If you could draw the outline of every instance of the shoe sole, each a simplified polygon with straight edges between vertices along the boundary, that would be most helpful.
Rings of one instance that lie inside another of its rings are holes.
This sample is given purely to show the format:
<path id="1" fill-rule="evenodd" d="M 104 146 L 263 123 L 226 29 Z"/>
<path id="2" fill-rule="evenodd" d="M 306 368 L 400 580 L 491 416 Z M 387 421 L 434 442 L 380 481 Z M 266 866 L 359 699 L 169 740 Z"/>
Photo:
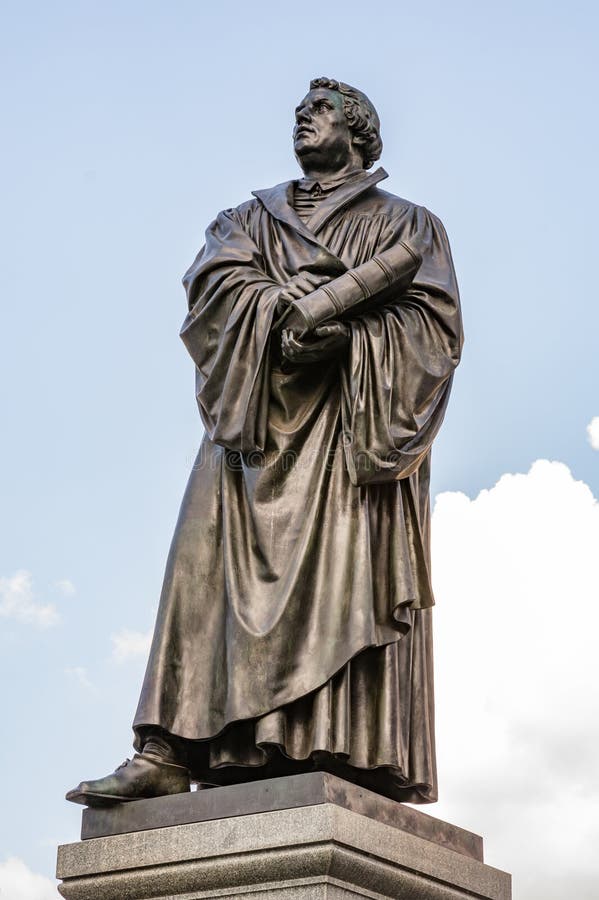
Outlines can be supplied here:
<path id="1" fill-rule="evenodd" d="M 73 789 L 66 794 L 66 800 L 90 807 L 107 807 L 122 802 L 132 802 L 139 799 L 145 799 L 138 797 L 131 797 L 119 796 L 96 793 L 81 792 Z"/>

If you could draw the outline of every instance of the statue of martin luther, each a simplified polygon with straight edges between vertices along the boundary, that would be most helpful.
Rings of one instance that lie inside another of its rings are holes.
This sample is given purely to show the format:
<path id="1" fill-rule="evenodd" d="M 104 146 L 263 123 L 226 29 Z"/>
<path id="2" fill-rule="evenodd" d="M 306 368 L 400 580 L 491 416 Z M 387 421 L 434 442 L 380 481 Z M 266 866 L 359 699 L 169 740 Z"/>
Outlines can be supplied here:
<path id="1" fill-rule="evenodd" d="M 441 223 L 429 211 L 381 190 L 384 169 L 367 173 L 382 151 L 377 112 L 364 93 L 333 79 L 317 78 L 296 110 L 293 141 L 304 178 L 259 191 L 241 206 L 221 212 L 207 230 L 205 245 L 184 278 L 189 305 L 181 336 L 196 365 L 197 399 L 206 433 L 184 497 L 168 561 L 149 662 L 134 723 L 136 755 L 105 778 L 81 783 L 67 798 L 91 806 L 187 791 L 191 782 L 218 785 L 323 769 L 397 800 L 429 803 L 437 798 L 434 737 L 429 544 L 429 466 L 431 445 L 442 422 L 462 344 L 458 291 L 447 239 Z"/>

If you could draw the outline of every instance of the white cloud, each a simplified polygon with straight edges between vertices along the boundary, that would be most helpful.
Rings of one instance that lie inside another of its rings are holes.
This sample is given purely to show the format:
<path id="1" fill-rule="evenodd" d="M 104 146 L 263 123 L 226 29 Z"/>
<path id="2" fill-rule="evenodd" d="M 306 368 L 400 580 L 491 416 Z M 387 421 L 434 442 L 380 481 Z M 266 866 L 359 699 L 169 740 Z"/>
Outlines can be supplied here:
<path id="1" fill-rule="evenodd" d="M 599 450 L 599 416 L 593 418 L 587 426 L 587 434 L 589 442 L 591 446 L 594 450 Z"/>
<path id="2" fill-rule="evenodd" d="M 57 623 L 59 619 L 58 612 L 53 604 L 41 604 L 36 602 L 31 574 L 25 570 L 20 570 L 10 577 L 0 577 L 0 616 L 13 619 L 24 624 L 30 624 L 40 627 L 48 627 Z"/>
<path id="3" fill-rule="evenodd" d="M 596 898 L 599 879 L 599 771 L 596 748 L 599 744 L 599 697 L 596 666 L 599 626 L 599 506 L 587 484 L 574 480 L 567 466 L 541 459 L 525 474 L 504 475 L 493 489 L 483 491 L 473 500 L 458 492 L 438 495 L 433 516 L 433 567 L 437 600 L 435 641 L 440 792 L 443 802 L 430 812 L 484 835 L 488 861 L 515 874 L 515 892 L 521 900 L 561 900 L 571 896 L 583 900 Z"/>
<path id="4" fill-rule="evenodd" d="M 56 900 L 57 894 L 55 883 L 47 878 L 32 872 L 23 861 L 15 857 L 11 857 L 0 863 L 0 900 Z"/>
<path id="5" fill-rule="evenodd" d="M 94 690 L 94 686 L 88 676 L 87 671 L 84 667 L 78 666 L 64 668 L 64 673 L 70 678 L 76 681 L 79 685 L 88 690 Z"/>
<path id="6" fill-rule="evenodd" d="M 152 636 L 152 632 L 141 632 L 125 629 L 119 632 L 111 635 L 112 649 L 112 660 L 118 663 L 123 663 L 133 659 L 146 658 L 149 652 Z"/>
<path id="7" fill-rule="evenodd" d="M 54 583 L 54 587 L 62 596 L 66 597 L 70 597 L 74 596 L 76 592 L 76 588 L 71 580 L 67 578 L 63 578 Z"/>

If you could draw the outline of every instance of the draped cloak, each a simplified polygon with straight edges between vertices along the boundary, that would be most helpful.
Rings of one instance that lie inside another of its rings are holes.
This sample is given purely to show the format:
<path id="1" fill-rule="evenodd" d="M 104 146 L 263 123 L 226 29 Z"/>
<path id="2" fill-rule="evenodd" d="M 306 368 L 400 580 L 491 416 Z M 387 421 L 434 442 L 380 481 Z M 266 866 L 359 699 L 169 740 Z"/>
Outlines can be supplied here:
<path id="1" fill-rule="evenodd" d="M 458 292 L 447 239 L 441 222 L 429 212 L 376 187 L 386 173 L 381 169 L 337 188 L 304 224 L 293 209 L 293 181 L 256 193 L 251 201 L 220 213 L 207 230 L 205 245 L 184 278 L 190 309 L 180 334 L 196 365 L 197 400 L 206 432 L 184 496 L 169 557 L 148 665 L 134 725 L 138 748 L 148 728 L 159 728 L 185 741 L 193 777 L 203 782 L 218 784 L 323 768 L 399 800 L 427 803 L 436 799 L 429 545 L 429 465 L 431 444 L 441 425 L 462 343 Z M 348 323 L 351 334 L 348 350 L 316 365 L 282 363 L 274 326 L 279 291 L 297 273 L 314 273 L 333 279 L 402 239 L 420 254 L 423 262 L 410 287 L 401 294 L 391 289 L 358 310 Z"/>

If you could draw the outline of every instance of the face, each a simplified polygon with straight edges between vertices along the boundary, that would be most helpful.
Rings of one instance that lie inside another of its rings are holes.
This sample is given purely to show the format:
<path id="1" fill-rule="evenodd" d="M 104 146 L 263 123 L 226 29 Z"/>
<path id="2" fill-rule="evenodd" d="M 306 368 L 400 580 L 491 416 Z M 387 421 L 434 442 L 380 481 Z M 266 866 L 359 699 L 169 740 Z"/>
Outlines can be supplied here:
<path id="1" fill-rule="evenodd" d="M 343 109 L 343 97 L 339 92 L 321 88 L 310 91 L 295 110 L 296 123 L 293 132 L 294 149 L 300 165 L 309 160 L 321 160 L 331 167 L 344 165 L 352 151 L 352 136 Z"/>

